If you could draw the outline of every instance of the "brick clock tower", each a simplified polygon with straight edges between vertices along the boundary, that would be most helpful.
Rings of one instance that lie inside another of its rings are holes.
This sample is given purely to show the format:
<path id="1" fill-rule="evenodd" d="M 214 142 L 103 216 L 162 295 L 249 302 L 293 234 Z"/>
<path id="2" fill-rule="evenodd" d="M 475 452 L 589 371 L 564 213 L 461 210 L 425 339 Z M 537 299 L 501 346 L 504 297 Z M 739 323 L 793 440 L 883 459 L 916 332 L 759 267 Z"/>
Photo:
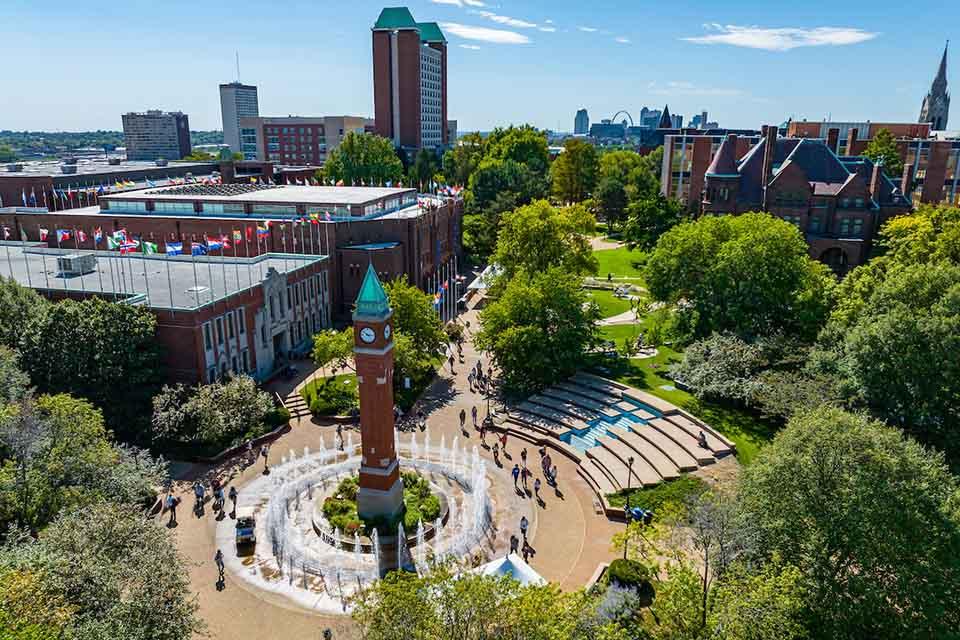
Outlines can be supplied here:
<path id="1" fill-rule="evenodd" d="M 355 346 L 354 354 L 359 390 L 362 459 L 359 475 L 359 488 L 357 502 L 359 515 L 364 518 L 383 516 L 391 519 L 403 510 L 403 487 L 395 445 L 392 380 L 393 376 L 393 339 L 392 313 L 387 296 L 375 271 L 370 264 L 361 286 L 353 316 Z"/>

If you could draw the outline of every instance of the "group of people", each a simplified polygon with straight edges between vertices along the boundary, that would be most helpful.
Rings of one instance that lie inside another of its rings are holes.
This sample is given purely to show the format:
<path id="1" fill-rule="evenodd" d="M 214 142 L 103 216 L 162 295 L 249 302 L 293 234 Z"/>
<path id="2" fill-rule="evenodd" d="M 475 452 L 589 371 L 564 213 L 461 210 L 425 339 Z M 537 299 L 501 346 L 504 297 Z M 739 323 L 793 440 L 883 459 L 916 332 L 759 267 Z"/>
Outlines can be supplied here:
<path id="1" fill-rule="evenodd" d="M 207 489 L 204 483 L 199 479 L 194 482 L 192 489 L 195 497 L 193 512 L 198 518 L 202 516 L 207 494 Z M 224 488 L 219 479 L 214 477 L 210 482 L 210 490 L 213 496 L 213 511 L 218 512 L 223 510 L 225 502 Z M 180 498 L 174 496 L 172 491 L 167 493 L 163 503 L 163 510 L 169 513 L 168 526 L 175 526 L 177 522 L 177 508 L 180 503 Z M 235 513 L 238 495 L 236 487 L 231 485 L 226 495 L 231 501 Z"/>

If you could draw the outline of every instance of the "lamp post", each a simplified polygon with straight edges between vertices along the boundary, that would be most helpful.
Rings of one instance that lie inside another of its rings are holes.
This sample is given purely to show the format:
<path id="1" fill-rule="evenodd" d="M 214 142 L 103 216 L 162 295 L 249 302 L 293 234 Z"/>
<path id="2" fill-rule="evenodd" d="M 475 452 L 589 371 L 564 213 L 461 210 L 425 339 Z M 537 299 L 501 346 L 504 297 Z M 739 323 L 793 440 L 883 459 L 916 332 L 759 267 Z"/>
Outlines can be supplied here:
<path id="1" fill-rule="evenodd" d="M 630 456 L 627 461 L 628 469 L 627 490 L 625 512 L 627 525 L 629 528 L 630 514 L 630 488 L 632 476 L 632 466 L 634 462 L 634 457 Z M 628 545 L 625 541 L 624 548 L 624 560 L 628 559 L 627 558 Z"/>

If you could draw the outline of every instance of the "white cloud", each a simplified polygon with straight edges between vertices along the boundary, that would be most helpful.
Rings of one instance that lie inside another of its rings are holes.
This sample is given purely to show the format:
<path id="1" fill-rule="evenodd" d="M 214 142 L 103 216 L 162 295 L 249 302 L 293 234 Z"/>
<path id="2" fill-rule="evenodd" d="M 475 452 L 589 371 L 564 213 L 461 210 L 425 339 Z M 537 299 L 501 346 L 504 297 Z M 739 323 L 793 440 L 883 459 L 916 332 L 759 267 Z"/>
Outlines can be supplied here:
<path id="1" fill-rule="evenodd" d="M 702 36 L 681 38 L 692 43 L 712 45 L 719 44 L 772 51 L 788 51 L 795 48 L 818 46 L 835 46 L 857 44 L 878 37 L 878 33 L 870 32 L 857 28 L 835 27 L 799 28 L 766 28 L 754 26 L 723 25 L 712 23 L 703 25 L 706 30 L 713 32 Z"/>
<path id="2" fill-rule="evenodd" d="M 624 37 L 618 37 L 614 39 L 617 43 L 626 44 L 630 44 L 631 42 L 630 38 Z"/>
<path id="3" fill-rule="evenodd" d="M 726 87 L 722 88 L 705 86 L 700 86 L 688 81 L 671 81 L 661 85 L 656 82 L 652 82 L 648 83 L 647 88 L 649 92 L 655 95 L 666 96 L 706 96 L 729 97 L 745 97 L 746 93 L 739 89 Z"/>
<path id="4" fill-rule="evenodd" d="M 474 7 L 483 7 L 487 5 L 479 0 L 463 0 L 463 4 Z"/>
<path id="5" fill-rule="evenodd" d="M 463 0 L 430 0 L 432 3 L 439 4 L 456 5 L 454 6 L 462 7 L 464 3 Z"/>
<path id="6" fill-rule="evenodd" d="M 545 23 L 549 24 L 553 24 L 553 20 L 551 19 L 547 19 L 546 18 Z"/>
<path id="7" fill-rule="evenodd" d="M 542 26 L 537 28 L 541 31 L 551 33 L 556 32 L 556 28 L 551 26 Z"/>
<path id="8" fill-rule="evenodd" d="M 498 14 L 488 11 L 472 11 L 470 12 L 504 25 L 517 28 L 536 28 L 538 25 L 534 23 Z"/>
<path id="9" fill-rule="evenodd" d="M 468 44 L 460 44 L 459 47 L 464 49 L 473 50 L 480 50 L 481 48 L 480 46 Z"/>
<path id="10" fill-rule="evenodd" d="M 583 26 L 577 26 L 578 30 L 585 32 L 592 33 L 597 31 L 597 29 L 595 28 Z"/>
<path id="11" fill-rule="evenodd" d="M 462 38 L 469 40 L 473 40 L 498 44 L 527 44 L 531 42 L 529 38 L 525 35 L 511 31 L 481 27 L 456 23 L 441 23 L 441 28 L 446 31 Z"/>

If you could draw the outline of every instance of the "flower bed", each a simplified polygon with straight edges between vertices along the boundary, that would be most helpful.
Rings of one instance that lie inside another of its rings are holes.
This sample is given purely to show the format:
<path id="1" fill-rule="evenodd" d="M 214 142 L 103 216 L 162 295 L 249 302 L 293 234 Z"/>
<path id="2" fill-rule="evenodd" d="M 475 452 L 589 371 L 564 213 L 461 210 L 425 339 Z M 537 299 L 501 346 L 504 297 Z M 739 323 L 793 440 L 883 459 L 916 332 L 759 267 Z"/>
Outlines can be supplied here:
<path id="1" fill-rule="evenodd" d="M 382 535 L 394 535 L 401 518 L 406 532 L 415 531 L 419 522 L 430 523 L 440 516 L 441 506 L 439 496 L 431 491 L 429 483 L 417 472 L 402 472 L 404 487 L 404 510 L 399 518 L 387 519 L 382 517 L 370 520 L 361 519 L 357 511 L 358 478 L 354 476 L 342 480 L 333 495 L 324 500 L 322 511 L 330 526 L 348 535 L 358 533 L 362 536 L 370 535 L 375 528 Z"/>

